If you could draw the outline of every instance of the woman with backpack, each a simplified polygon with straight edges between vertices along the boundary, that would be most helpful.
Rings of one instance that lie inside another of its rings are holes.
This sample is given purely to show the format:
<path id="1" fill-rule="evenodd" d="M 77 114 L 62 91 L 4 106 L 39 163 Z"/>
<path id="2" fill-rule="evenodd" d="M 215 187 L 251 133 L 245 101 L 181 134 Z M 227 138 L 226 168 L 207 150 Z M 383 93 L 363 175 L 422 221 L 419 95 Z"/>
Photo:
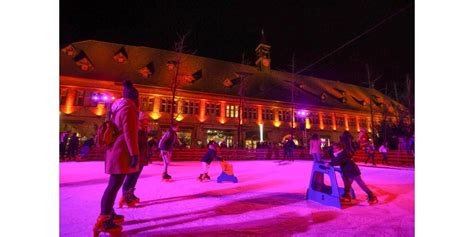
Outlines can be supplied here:
<path id="1" fill-rule="evenodd" d="M 105 172 L 110 175 L 107 187 L 104 192 L 101 201 L 101 212 L 93 228 L 94 236 L 98 236 L 102 231 L 114 235 L 118 235 L 122 230 L 120 223 L 124 222 L 124 216 L 115 213 L 113 207 L 118 192 L 124 181 L 127 174 L 138 172 L 138 157 L 139 153 L 138 138 L 138 92 L 130 81 L 124 81 L 123 98 L 116 100 L 112 105 L 110 110 L 112 126 L 116 128 L 117 131 L 112 143 L 107 146 L 105 161 Z"/>

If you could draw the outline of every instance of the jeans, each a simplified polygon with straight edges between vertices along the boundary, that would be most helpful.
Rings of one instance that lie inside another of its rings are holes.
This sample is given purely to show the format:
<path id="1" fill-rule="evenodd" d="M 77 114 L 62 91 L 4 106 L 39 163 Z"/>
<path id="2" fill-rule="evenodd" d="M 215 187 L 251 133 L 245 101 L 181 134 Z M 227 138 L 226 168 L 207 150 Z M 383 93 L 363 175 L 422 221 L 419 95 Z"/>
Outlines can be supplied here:
<path id="1" fill-rule="evenodd" d="M 140 166 L 138 171 L 134 173 L 127 174 L 122 188 L 122 192 L 125 197 L 126 193 L 126 192 L 135 188 L 137 181 L 143 169 L 143 166 Z"/>
<path id="2" fill-rule="evenodd" d="M 352 186 L 353 181 L 357 181 L 356 182 L 364 192 L 366 192 L 369 196 L 373 195 L 372 191 L 371 191 L 362 179 L 360 175 L 355 177 L 350 178 L 346 177 L 343 177 L 344 186 L 345 194 L 350 194 L 351 184 Z"/>
<path id="3" fill-rule="evenodd" d="M 312 154 L 311 154 L 313 158 L 313 162 L 314 161 L 320 162 L 321 160 L 321 155 L 318 153 L 314 153 Z"/>
<path id="4" fill-rule="evenodd" d="M 161 153 L 164 164 L 164 173 L 167 173 L 168 167 L 171 160 L 172 153 L 171 151 L 161 150 Z"/>
<path id="5" fill-rule="evenodd" d="M 107 187 L 104 192 L 101 201 L 101 215 L 111 215 L 113 212 L 113 205 L 114 205 L 117 194 L 124 181 L 126 174 L 111 174 L 109 178 L 109 182 Z"/>

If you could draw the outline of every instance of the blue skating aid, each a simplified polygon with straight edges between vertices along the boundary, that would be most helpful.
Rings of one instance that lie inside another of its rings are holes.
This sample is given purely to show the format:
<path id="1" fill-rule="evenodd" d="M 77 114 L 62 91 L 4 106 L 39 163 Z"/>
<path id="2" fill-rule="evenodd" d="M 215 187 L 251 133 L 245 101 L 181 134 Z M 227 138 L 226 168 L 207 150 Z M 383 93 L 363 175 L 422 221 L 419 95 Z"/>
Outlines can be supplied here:
<path id="1" fill-rule="evenodd" d="M 218 176 L 217 181 L 217 183 L 220 183 L 228 181 L 229 182 L 237 183 L 238 181 L 237 177 L 234 175 L 233 170 L 233 166 L 226 161 L 221 161 L 220 164 L 222 169 L 222 173 Z"/>
<path id="2" fill-rule="evenodd" d="M 340 199 L 344 192 L 344 188 L 338 186 L 336 176 L 336 172 L 339 172 L 342 177 L 342 173 L 339 168 L 329 167 L 325 167 L 324 164 L 317 162 L 313 162 L 313 166 L 310 179 L 310 183 L 306 195 L 306 199 L 318 202 L 324 205 L 332 206 L 342 208 L 342 205 Z M 329 176 L 330 186 L 329 186 L 324 183 L 324 177 Z M 355 198 L 355 193 L 351 187 L 351 195 L 354 200 Z"/>
<path id="3" fill-rule="evenodd" d="M 237 177 L 233 175 L 229 175 L 224 172 L 223 172 L 218 176 L 217 181 L 217 183 L 220 183 L 228 181 L 229 182 L 237 183 L 238 181 Z"/>

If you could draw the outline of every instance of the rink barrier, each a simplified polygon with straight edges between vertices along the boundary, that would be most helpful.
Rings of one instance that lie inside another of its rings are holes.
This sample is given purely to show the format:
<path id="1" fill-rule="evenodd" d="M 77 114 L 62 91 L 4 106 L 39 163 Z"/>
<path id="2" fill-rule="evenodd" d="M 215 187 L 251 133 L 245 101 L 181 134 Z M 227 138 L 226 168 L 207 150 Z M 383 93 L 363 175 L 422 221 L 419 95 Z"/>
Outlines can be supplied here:
<path id="1" fill-rule="evenodd" d="M 283 149 L 278 148 L 270 149 L 246 149 L 224 148 L 219 151 L 219 156 L 221 156 L 228 160 L 279 160 L 283 159 Z M 207 148 L 177 148 L 173 150 L 172 160 L 179 161 L 199 161 L 206 152 Z M 388 165 L 393 166 L 410 167 L 414 167 L 414 156 L 402 151 L 388 151 Z M 105 149 L 99 149 L 95 147 L 86 155 L 85 160 L 104 160 L 105 154 Z M 313 160 L 306 149 L 294 149 L 294 156 L 295 160 Z M 353 159 L 357 162 L 365 162 L 367 156 L 362 150 L 359 150 L 354 154 Z M 381 164 L 382 156 L 380 153 L 376 152 L 375 157 L 376 164 Z M 158 152 L 153 152 L 152 160 L 161 160 L 160 156 Z"/>

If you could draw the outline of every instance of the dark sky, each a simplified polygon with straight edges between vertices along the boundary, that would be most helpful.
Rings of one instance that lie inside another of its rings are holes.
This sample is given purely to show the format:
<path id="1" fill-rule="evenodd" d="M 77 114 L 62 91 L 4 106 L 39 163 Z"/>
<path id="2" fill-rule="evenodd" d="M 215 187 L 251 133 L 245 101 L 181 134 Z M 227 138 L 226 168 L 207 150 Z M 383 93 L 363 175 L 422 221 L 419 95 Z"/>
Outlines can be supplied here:
<path id="1" fill-rule="evenodd" d="M 376 83 L 376 88 L 384 92 L 385 84 L 389 84 L 389 92 L 393 95 L 393 81 L 397 81 L 399 93 L 404 90 L 405 79 L 407 74 L 414 80 L 414 8 L 413 1 L 379 1 L 375 0 L 325 1 L 227 1 L 223 0 L 207 1 L 185 1 L 116 1 L 112 4 L 104 1 L 60 1 L 60 44 L 64 45 L 73 42 L 89 39 L 166 49 L 172 49 L 173 42 L 177 40 L 177 33 L 191 32 L 186 43 L 190 50 L 196 50 L 196 55 L 236 62 L 241 62 L 241 55 L 244 51 L 247 58 L 253 62 L 255 58 L 254 50 L 260 41 L 263 26 L 267 41 L 271 45 L 272 69 L 290 71 L 291 56 L 295 55 L 297 70 L 303 68 L 324 56 L 401 9 L 411 5 L 408 9 L 395 16 L 367 34 L 303 73 L 309 75 L 361 85 L 367 80 L 365 64 L 369 64 L 374 77 L 382 75 L 381 79 Z"/>

